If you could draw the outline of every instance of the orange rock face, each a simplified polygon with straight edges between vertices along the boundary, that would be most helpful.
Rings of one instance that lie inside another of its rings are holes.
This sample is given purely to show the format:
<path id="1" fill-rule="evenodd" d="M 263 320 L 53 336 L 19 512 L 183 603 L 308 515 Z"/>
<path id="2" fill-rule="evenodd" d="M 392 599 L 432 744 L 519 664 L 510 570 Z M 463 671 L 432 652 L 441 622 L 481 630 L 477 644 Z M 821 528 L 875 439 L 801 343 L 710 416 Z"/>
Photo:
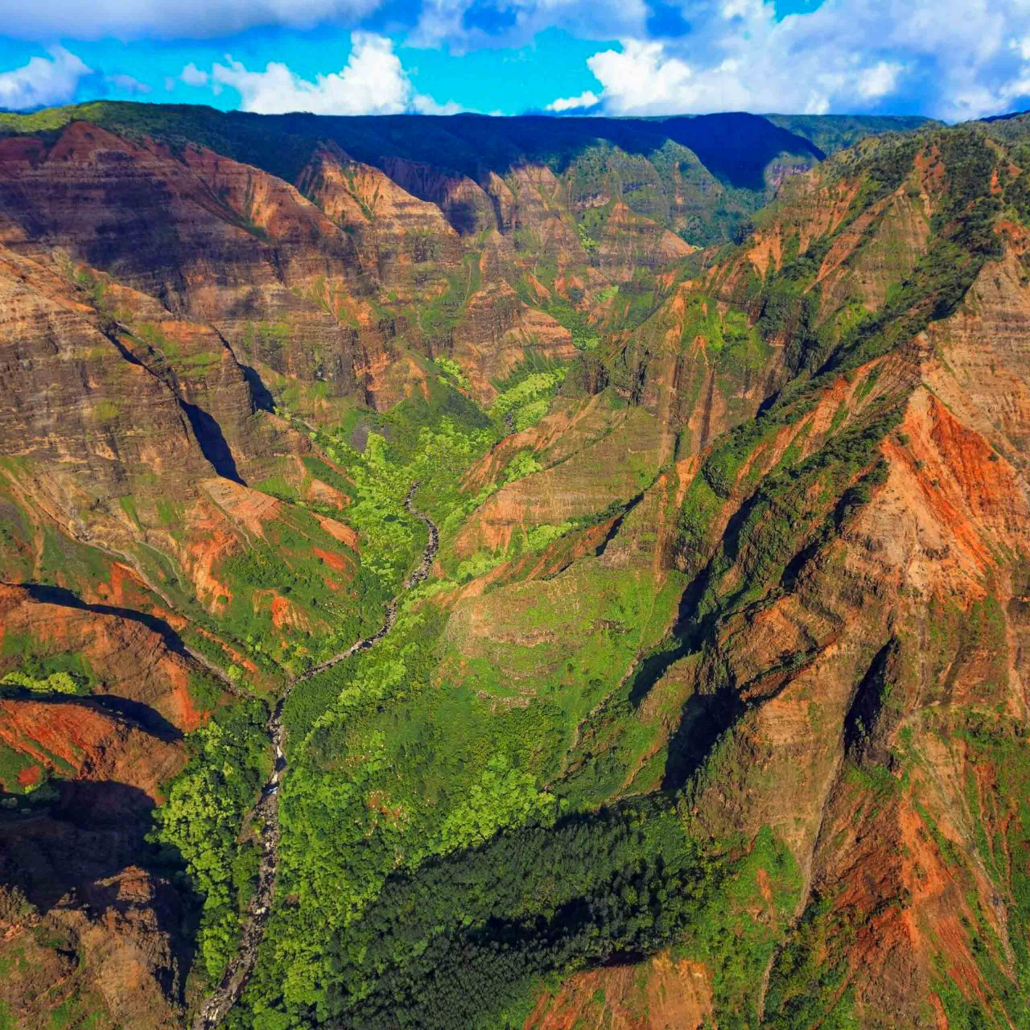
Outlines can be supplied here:
<path id="1" fill-rule="evenodd" d="M 198 709 L 189 692 L 190 677 L 200 675 L 203 670 L 195 661 L 169 646 L 169 637 L 161 635 L 159 620 L 146 620 L 132 613 L 127 617 L 103 603 L 80 607 L 34 599 L 28 590 L 5 586 L 0 587 L 0 639 L 25 636 L 46 654 L 74 653 L 84 659 L 97 673 L 99 692 L 136 703 L 142 716 L 148 714 L 158 722 L 166 722 L 186 733 L 200 726 L 204 713 Z M 5 672 L 17 667 L 17 656 L 9 648 L 0 665 Z M 164 632 L 174 635 L 169 626 Z"/>
<path id="2" fill-rule="evenodd" d="M 142 730 L 96 709 L 77 704 L 0 700 L 0 740 L 7 746 L 24 754 L 50 772 L 67 775 L 78 781 L 121 784 L 139 791 L 155 803 L 160 799 L 159 785 L 177 772 L 183 763 L 183 751 L 173 743 L 155 739 Z M 109 809 L 102 807 L 109 802 L 103 799 L 95 813 L 99 818 L 117 818 L 119 801 L 112 796 Z"/>
<path id="3" fill-rule="evenodd" d="M 524 1030 L 568 1030 L 585 1025 L 610 1027 L 615 1030 L 664 1030 L 671 1026 L 688 1030 L 700 1030 L 711 1022 L 713 1011 L 709 975 L 704 965 L 686 960 L 675 961 L 666 954 L 660 954 L 639 967 L 631 964 L 613 965 L 571 977 L 555 995 L 542 997 L 525 1024 Z"/>

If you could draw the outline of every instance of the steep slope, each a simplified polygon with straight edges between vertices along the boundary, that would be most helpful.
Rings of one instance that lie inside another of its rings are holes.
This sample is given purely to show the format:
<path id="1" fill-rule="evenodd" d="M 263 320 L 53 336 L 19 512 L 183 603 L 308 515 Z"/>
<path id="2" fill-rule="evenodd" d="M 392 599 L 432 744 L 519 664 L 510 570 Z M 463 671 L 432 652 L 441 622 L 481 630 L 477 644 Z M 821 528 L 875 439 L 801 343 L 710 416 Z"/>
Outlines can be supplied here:
<path id="1" fill-rule="evenodd" d="M 758 841 L 769 825 L 792 853 L 797 877 L 771 934 L 749 927 L 745 897 L 769 896 L 765 862 L 741 897 L 742 909 L 716 902 L 673 954 L 706 967 L 720 1024 L 748 1012 L 763 1025 L 793 1027 L 851 1020 L 860 1025 L 1020 1025 L 1025 1019 L 1027 822 L 1014 799 L 1026 793 L 1025 728 L 1028 700 L 1023 621 L 1028 502 L 1021 428 L 1000 432 L 1000 409 L 1018 410 L 1026 379 L 1026 287 L 1013 270 L 1022 251 L 1022 229 L 1003 219 L 994 166 L 1005 161 L 976 130 L 954 130 L 827 165 L 769 212 L 751 248 L 708 276 L 708 285 L 747 304 L 762 331 L 781 342 L 802 378 L 697 462 L 682 462 L 684 500 L 674 561 L 692 580 L 682 599 L 672 646 L 654 653 L 581 739 L 582 767 L 613 765 L 626 771 L 623 791 L 651 782 L 685 788 L 690 822 L 718 841 Z M 963 367 L 981 359 L 1003 375 L 992 397 Z M 624 721 L 631 714 L 655 734 L 643 754 Z M 732 952 L 719 939 L 728 932 L 738 940 Z M 660 780 L 645 779 L 660 760 Z"/>
<path id="2" fill-rule="evenodd" d="M 135 144 L 83 122 L 71 123 L 51 146 L 24 137 L 5 141 L 0 158 L 4 203 L 0 241 L 20 254 L 40 256 L 60 247 L 76 263 L 83 262 L 156 299 L 172 314 L 212 324 L 247 358 L 311 380 L 316 374 L 320 351 L 343 352 L 344 362 L 329 362 L 329 375 L 354 388 L 357 334 L 346 330 L 322 304 L 345 285 L 347 297 L 368 291 L 359 284 L 363 275 L 352 238 L 281 180 L 192 146 L 177 153 L 157 144 Z M 284 326 L 305 335 L 307 347 L 283 349 Z M 371 317 L 355 296 L 353 319 Z"/>
<path id="3" fill-rule="evenodd" d="M 358 240 L 359 259 L 366 274 L 396 290 L 403 290 L 408 300 L 421 299 L 436 288 L 440 293 L 447 283 L 441 275 L 437 285 L 424 276 L 456 269 L 463 254 L 458 237 L 437 206 L 417 199 L 404 191 L 378 169 L 353 161 L 335 145 L 329 144 L 317 152 L 298 178 L 297 188 L 316 204 L 325 215 Z"/>
<path id="4" fill-rule="evenodd" d="M 182 925 L 184 904 L 154 852 L 143 843 L 154 805 L 163 800 L 162 786 L 186 764 L 182 734 L 195 730 L 222 693 L 201 665 L 173 647 L 175 634 L 129 609 L 110 604 L 68 605 L 64 592 L 53 590 L 54 600 L 38 600 L 39 589 L 0 587 L 0 784 L 5 812 L 0 858 L 3 938 L 0 954 L 7 970 L 0 996 L 14 1025 L 46 1025 L 52 1018 L 90 1016 L 100 1025 L 176 1026 L 188 967 L 189 944 Z M 61 675 L 87 697 L 61 694 L 51 685 Z M 123 590 L 106 600 L 125 602 Z M 43 684 L 26 693 L 21 683 Z"/>

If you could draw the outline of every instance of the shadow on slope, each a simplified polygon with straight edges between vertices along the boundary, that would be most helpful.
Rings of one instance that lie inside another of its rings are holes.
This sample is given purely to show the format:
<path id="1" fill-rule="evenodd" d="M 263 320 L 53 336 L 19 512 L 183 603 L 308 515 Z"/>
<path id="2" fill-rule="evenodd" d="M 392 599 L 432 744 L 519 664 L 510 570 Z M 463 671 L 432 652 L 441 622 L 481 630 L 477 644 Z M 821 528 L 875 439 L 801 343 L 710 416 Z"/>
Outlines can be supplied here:
<path id="1" fill-rule="evenodd" d="M 443 117 L 416 115 L 362 116 L 324 116 L 302 113 L 275 115 L 217 111 L 210 107 L 100 101 L 23 116 L 0 116 L 0 132 L 31 132 L 42 137 L 53 136 L 67 123 L 78 118 L 131 137 L 154 136 L 180 148 L 191 141 L 294 182 L 320 140 L 333 140 L 355 159 L 381 167 L 386 158 L 428 163 L 436 168 L 478 179 L 488 169 L 503 175 L 522 162 L 546 163 L 560 173 L 583 151 L 605 141 L 632 155 L 651 156 L 670 141 L 692 150 L 713 175 L 731 187 L 760 191 L 766 188 L 764 173 L 771 161 L 784 154 L 815 162 L 826 156 L 813 142 L 760 116 L 740 112 L 661 119 L 527 116 L 499 117 L 465 114 Z"/>

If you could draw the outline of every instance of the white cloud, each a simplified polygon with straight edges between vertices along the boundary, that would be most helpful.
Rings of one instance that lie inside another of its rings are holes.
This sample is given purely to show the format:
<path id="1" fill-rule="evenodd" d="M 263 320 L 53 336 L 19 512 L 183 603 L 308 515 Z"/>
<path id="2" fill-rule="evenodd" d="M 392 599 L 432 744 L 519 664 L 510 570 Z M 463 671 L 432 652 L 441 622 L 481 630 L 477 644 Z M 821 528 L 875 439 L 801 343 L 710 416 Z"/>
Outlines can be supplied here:
<path id="1" fill-rule="evenodd" d="M 198 69 L 194 62 L 189 62 L 183 69 L 179 77 L 186 85 L 198 87 L 206 85 L 209 79 L 209 73 Z"/>
<path id="2" fill-rule="evenodd" d="M 449 101 L 443 104 L 437 103 L 432 97 L 422 94 L 415 94 L 412 99 L 411 107 L 414 112 L 427 115 L 447 116 L 462 113 L 466 109 L 455 101 Z"/>
<path id="3" fill-rule="evenodd" d="M 24 66 L 0 74 L 0 108 L 19 110 L 63 104 L 72 100 L 81 79 L 93 73 L 79 58 L 60 46 L 53 46 L 47 50 L 51 58 L 33 57 Z"/>
<path id="4" fill-rule="evenodd" d="M 429 114 L 454 114 L 462 108 L 452 102 L 442 106 L 430 97 L 417 93 L 394 50 L 391 39 L 368 32 L 352 32 L 351 38 L 352 49 L 346 65 L 340 72 L 317 76 L 314 81 L 303 79 L 282 62 L 269 62 L 264 71 L 250 71 L 240 62 L 226 56 L 227 65 L 215 63 L 211 75 L 214 90 L 227 85 L 240 93 L 242 110 L 263 113 L 283 113 L 302 111 L 318 114 L 354 115 L 361 114 L 389 114 L 413 111 Z M 198 79 L 203 73 L 194 68 L 191 78 Z M 188 66 L 182 74 L 185 82 Z"/>
<path id="5" fill-rule="evenodd" d="M 566 98 L 559 98 L 547 106 L 546 110 L 558 113 L 570 110 L 591 107 L 599 103 L 600 99 L 594 92 L 587 90 L 577 96 Z"/>
<path id="6" fill-rule="evenodd" d="M 77 0 L 36 0 L 36 2 L 0 4 L 0 34 L 20 39 L 48 41 L 57 37 L 92 40 L 113 37 L 123 40 L 153 37 L 164 39 L 196 39 L 230 35 L 260 26 L 281 26 L 306 30 L 330 22 L 353 25 L 376 9 L 382 0 L 176 0 L 93 0 L 92 4 Z"/>
<path id="7" fill-rule="evenodd" d="M 623 51 L 603 51 L 587 60 L 588 67 L 605 88 L 603 98 L 606 108 L 613 113 L 674 111 L 687 105 L 686 110 L 695 109 L 704 104 L 704 84 L 693 82 L 693 70 L 685 61 L 666 53 L 663 43 L 628 40 L 623 45 Z"/>
<path id="8" fill-rule="evenodd" d="M 683 8 L 692 30 L 681 39 L 648 40 L 646 31 L 623 36 L 620 50 L 605 50 L 586 61 L 602 89 L 594 89 L 606 114 L 670 114 L 736 110 L 814 113 L 889 110 L 902 101 L 919 103 L 925 113 L 954 121 L 1007 111 L 1030 93 L 1030 5 L 1024 0 L 826 0 L 817 10 L 777 20 L 773 3 L 760 0 L 713 0 L 699 7 Z M 550 106 L 554 110 L 573 109 L 577 98 L 566 98 Z"/>
<path id="9" fill-rule="evenodd" d="M 111 88 L 123 92 L 133 94 L 148 94 L 152 92 L 152 87 L 129 75 L 125 74 L 113 74 L 104 76 L 105 83 Z"/>
<path id="10" fill-rule="evenodd" d="M 879 63 L 861 73 L 856 84 L 857 91 L 860 97 L 866 100 L 874 100 L 894 92 L 899 75 L 903 72 L 903 65 L 881 61 Z"/>

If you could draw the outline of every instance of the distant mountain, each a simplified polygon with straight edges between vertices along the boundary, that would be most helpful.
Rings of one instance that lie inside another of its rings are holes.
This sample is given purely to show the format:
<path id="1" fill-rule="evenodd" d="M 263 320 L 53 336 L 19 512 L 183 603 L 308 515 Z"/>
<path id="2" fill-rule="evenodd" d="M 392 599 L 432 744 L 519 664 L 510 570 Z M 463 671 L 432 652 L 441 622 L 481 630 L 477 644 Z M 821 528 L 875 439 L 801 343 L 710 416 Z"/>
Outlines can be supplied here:
<path id="1" fill-rule="evenodd" d="M 985 124 L 990 124 L 1000 122 L 1006 122 L 1022 118 L 1030 112 L 1024 111 L 1019 111 L 1015 112 L 1010 112 L 998 115 L 983 117 L 980 121 Z"/>
<path id="2" fill-rule="evenodd" d="M 177 145 L 196 143 L 294 182 L 321 143 L 331 141 L 344 149 L 351 158 L 399 175 L 399 182 L 422 199 L 437 202 L 443 199 L 431 192 L 445 179 L 467 180 L 476 198 L 467 209 L 442 201 L 456 228 L 466 234 L 500 222 L 481 188 L 492 173 L 503 178 L 518 165 L 540 165 L 569 180 L 575 191 L 572 200 L 617 192 L 630 209 L 659 221 L 692 243 L 701 245 L 731 238 L 736 226 L 765 201 L 784 175 L 811 167 L 824 154 L 808 140 L 753 115 L 735 114 L 656 120 L 636 119 L 452 116 L 327 117 L 301 114 L 274 116 L 218 112 L 211 108 L 111 102 L 99 102 L 20 116 L 0 115 L 0 132 L 55 132 L 71 120 L 82 119 L 133 139 L 153 138 Z"/>
<path id="3" fill-rule="evenodd" d="M 772 123 L 811 142 L 827 155 L 832 154 L 851 146 L 868 136 L 891 132 L 911 132 L 925 127 L 942 125 L 938 121 L 920 116 L 821 115 L 781 115 L 771 114 L 764 116 Z"/>
<path id="4" fill-rule="evenodd" d="M 432 181 L 453 175 L 478 184 L 492 172 L 502 177 L 520 163 L 544 165 L 557 175 L 573 175 L 580 192 L 617 189 L 632 211 L 655 218 L 696 245 L 727 240 L 752 211 L 765 202 L 785 175 L 807 169 L 827 154 L 875 132 L 908 130 L 925 123 L 926 119 L 822 116 L 758 116 L 742 113 L 648 119 L 452 116 L 333 117 L 298 114 L 272 116 L 220 111 L 205 107 L 101 101 L 23 115 L 0 114 L 0 133 L 52 132 L 78 118 L 135 139 L 144 136 L 177 145 L 194 142 L 293 182 L 321 142 L 333 141 L 355 159 L 377 167 L 427 166 Z M 467 224 L 452 210 L 458 231 L 476 231 L 489 221 L 488 203 L 479 214 L 467 211 Z M 419 189 L 416 175 L 415 194 L 434 202 L 429 183 Z M 692 194 L 686 210 L 678 209 L 676 196 L 684 191 Z"/>

